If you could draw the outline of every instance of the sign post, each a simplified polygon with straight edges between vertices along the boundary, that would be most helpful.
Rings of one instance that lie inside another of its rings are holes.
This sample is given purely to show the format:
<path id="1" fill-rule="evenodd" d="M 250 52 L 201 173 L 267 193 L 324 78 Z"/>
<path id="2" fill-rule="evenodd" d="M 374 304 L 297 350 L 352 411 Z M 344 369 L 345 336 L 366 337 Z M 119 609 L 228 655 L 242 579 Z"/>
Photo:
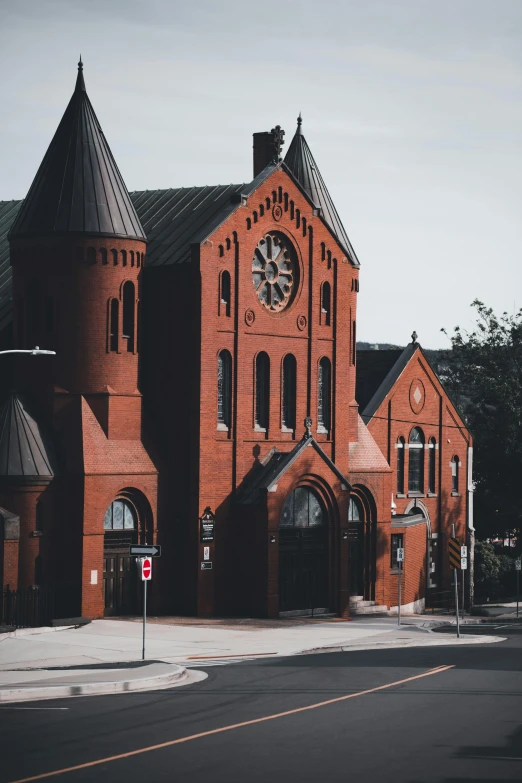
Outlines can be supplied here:
<path id="1" fill-rule="evenodd" d="M 137 560 L 140 571 L 141 580 L 143 581 L 143 626 L 142 649 L 142 660 L 145 660 L 146 638 L 146 623 L 147 601 L 147 582 L 151 580 L 152 572 L 152 559 L 149 557 L 144 557 Z"/>
<path id="2" fill-rule="evenodd" d="M 452 533 L 448 543 L 448 550 L 450 566 L 453 568 L 453 572 L 455 596 L 455 605 L 457 634 L 457 638 L 460 638 L 459 606 L 458 605 L 458 570 L 461 566 L 461 556 L 460 543 L 455 537 L 455 525 L 452 523 Z"/>
<path id="3" fill-rule="evenodd" d="M 518 557 L 516 561 L 515 559 L 515 567 L 517 574 L 517 618 L 518 616 L 518 591 L 520 579 L 520 572 L 522 569 L 522 559 L 521 561 Z"/>
<path id="4" fill-rule="evenodd" d="M 462 592 L 462 619 L 464 619 L 465 603 L 465 570 L 467 570 L 467 563 L 468 549 L 466 545 L 462 545 L 461 548 L 461 562 Z"/>
<path id="5" fill-rule="evenodd" d="M 397 561 L 399 569 L 398 578 L 398 625 L 401 626 L 401 593 L 402 571 L 402 564 L 404 561 L 404 548 L 400 546 L 397 550 Z"/>

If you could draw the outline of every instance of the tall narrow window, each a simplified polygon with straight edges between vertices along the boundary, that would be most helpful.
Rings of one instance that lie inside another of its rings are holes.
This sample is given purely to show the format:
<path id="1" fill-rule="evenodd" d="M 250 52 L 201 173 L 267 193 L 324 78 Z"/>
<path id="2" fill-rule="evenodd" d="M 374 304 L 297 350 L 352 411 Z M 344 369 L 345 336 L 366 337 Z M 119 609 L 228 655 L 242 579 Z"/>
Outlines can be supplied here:
<path id="1" fill-rule="evenodd" d="M 114 266 L 118 265 L 118 253 L 116 249 L 111 249 L 111 252 Z"/>
<path id="2" fill-rule="evenodd" d="M 270 361 L 268 356 L 265 352 L 261 352 L 256 356 L 255 371 L 255 424 L 256 428 L 264 431 L 268 430 L 269 418 L 270 373 Z"/>
<path id="3" fill-rule="evenodd" d="M 331 364 L 328 358 L 324 357 L 319 361 L 318 378 L 318 432 L 329 433 L 331 422 Z"/>
<path id="4" fill-rule="evenodd" d="M 231 292 L 231 280 L 230 273 L 226 270 L 224 270 L 221 275 L 220 309 L 220 314 L 230 316 Z"/>
<path id="5" fill-rule="evenodd" d="M 330 325 L 331 299 L 331 288 L 329 282 L 324 282 L 322 286 L 321 293 L 321 323 L 328 326 Z"/>
<path id="6" fill-rule="evenodd" d="M 410 432 L 409 445 L 409 459 L 408 482 L 408 488 L 409 492 L 424 492 L 424 436 L 421 428 L 415 428 Z"/>
<path id="7" fill-rule="evenodd" d="M 356 321 L 354 320 L 352 324 L 352 358 L 351 356 L 352 364 L 355 365 L 356 363 Z"/>
<path id="8" fill-rule="evenodd" d="M 428 493 L 436 493 L 436 442 L 435 438 L 431 438 L 429 442 L 429 447 L 428 458 L 429 462 L 428 467 Z"/>
<path id="9" fill-rule="evenodd" d="M 107 257 L 107 249 L 105 248 L 100 248 L 100 252 L 101 260 L 102 265 L 107 265 L 108 258 Z"/>
<path id="10" fill-rule="evenodd" d="M 123 337 L 127 339 L 127 349 L 130 353 L 134 351 L 134 335 L 135 313 L 135 301 L 134 284 L 128 280 L 123 287 Z"/>
<path id="11" fill-rule="evenodd" d="M 227 430 L 230 428 L 231 420 L 231 396 L 232 374 L 232 362 L 230 353 L 226 350 L 222 350 L 218 357 L 217 402 L 217 417 L 218 429 Z"/>
<path id="12" fill-rule="evenodd" d="M 121 250 L 121 256 L 122 266 L 127 266 L 127 254 L 126 250 Z"/>
<path id="13" fill-rule="evenodd" d="M 93 247 L 88 247 L 87 250 L 87 263 L 91 265 L 97 264 L 96 263 L 96 249 Z"/>
<path id="14" fill-rule="evenodd" d="M 282 394 L 282 426 L 284 430 L 295 430 L 296 422 L 296 360 L 293 355 L 289 354 L 285 356 L 283 363 Z"/>
<path id="15" fill-rule="evenodd" d="M 112 299 L 110 303 L 110 315 L 109 338 L 109 347 L 110 351 L 118 352 L 119 313 L 119 303 L 117 299 Z"/>
<path id="16" fill-rule="evenodd" d="M 454 456 L 451 462 L 452 480 L 452 492 L 458 493 L 459 489 L 459 465 L 460 465 L 458 456 Z"/>
<path id="17" fill-rule="evenodd" d="M 403 437 L 400 437 L 397 443 L 397 494 L 404 494 L 405 464 L 405 441 Z"/>
<path id="18" fill-rule="evenodd" d="M 130 250 L 132 251 L 129 251 L 130 259 L 130 266 L 133 267 L 134 267 L 134 251 Z"/>

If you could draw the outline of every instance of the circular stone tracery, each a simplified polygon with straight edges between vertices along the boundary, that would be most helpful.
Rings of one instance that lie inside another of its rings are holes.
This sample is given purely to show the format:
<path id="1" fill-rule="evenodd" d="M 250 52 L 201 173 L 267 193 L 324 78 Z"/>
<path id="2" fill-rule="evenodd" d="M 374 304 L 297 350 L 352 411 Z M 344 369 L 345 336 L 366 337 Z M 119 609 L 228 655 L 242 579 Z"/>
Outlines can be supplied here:
<path id="1" fill-rule="evenodd" d="M 289 304 L 295 293 L 297 281 L 298 268 L 294 250 L 290 243 L 283 235 L 273 232 L 261 238 L 255 251 L 252 266 L 252 275 L 253 283 L 258 299 L 265 308 L 271 312 L 280 312 Z"/>

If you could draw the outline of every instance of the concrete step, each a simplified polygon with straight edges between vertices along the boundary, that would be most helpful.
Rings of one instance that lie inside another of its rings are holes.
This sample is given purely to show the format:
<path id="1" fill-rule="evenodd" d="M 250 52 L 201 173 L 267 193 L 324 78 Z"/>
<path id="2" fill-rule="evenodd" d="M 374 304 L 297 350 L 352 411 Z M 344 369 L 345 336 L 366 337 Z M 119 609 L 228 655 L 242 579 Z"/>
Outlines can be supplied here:
<path id="1" fill-rule="evenodd" d="M 360 602 L 354 606 L 350 606 L 350 610 L 353 614 L 358 615 L 381 614 L 388 615 L 388 610 L 387 606 L 383 605 L 376 605 L 375 602 L 364 602 L 372 605 L 361 606 Z"/>
<path id="2" fill-rule="evenodd" d="M 363 607 L 370 607 L 375 606 L 375 601 L 372 601 L 358 600 L 354 602 L 353 603 L 351 598 L 350 600 L 350 604 L 351 608 L 352 606 L 356 608 Z"/>

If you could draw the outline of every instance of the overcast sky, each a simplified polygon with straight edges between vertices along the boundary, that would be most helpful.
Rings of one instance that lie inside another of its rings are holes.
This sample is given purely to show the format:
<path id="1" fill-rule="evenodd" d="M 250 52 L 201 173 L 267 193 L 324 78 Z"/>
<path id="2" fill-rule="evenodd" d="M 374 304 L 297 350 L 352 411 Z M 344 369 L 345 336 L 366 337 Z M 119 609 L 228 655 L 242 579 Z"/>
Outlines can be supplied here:
<path id="1" fill-rule="evenodd" d="M 243 0 L 0 0 L 0 63 L 3 76 L 0 131 L 0 200 L 24 198 L 73 90 L 79 52 L 84 59 L 87 90 L 129 190 L 250 181 L 252 133 L 280 125 L 286 130 L 288 146 L 301 110 L 305 135 L 362 264 L 357 334 L 360 340 L 406 343 L 415 328 L 424 347 L 444 347 L 448 342 L 439 329 L 472 324 L 470 302 L 477 297 L 500 312 L 522 307 L 522 0 L 282 0 L 262 3 Z"/>

